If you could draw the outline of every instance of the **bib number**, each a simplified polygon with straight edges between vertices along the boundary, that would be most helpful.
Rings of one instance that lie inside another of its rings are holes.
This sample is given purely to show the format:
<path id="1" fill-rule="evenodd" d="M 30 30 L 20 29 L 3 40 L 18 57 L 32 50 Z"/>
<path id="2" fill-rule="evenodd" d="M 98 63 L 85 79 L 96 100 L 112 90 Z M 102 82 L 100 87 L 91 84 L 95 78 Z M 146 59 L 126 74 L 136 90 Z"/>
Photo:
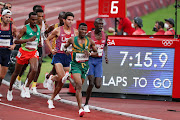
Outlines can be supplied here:
<path id="1" fill-rule="evenodd" d="M 98 56 L 101 57 L 103 56 L 103 49 L 98 48 L 97 53 L 98 51 Z"/>
<path id="2" fill-rule="evenodd" d="M 79 62 L 85 62 L 89 60 L 89 57 L 85 57 L 85 54 L 83 53 L 76 53 L 76 61 Z"/>
<path id="3" fill-rule="evenodd" d="M 25 48 L 30 49 L 28 50 L 33 50 L 37 49 L 37 42 L 35 41 L 31 41 L 33 42 L 26 42 L 26 44 Z"/>
<path id="4" fill-rule="evenodd" d="M 10 39 L 0 39 L 0 46 L 9 47 L 10 45 Z"/>
<path id="5" fill-rule="evenodd" d="M 20 58 L 21 56 L 22 55 L 20 51 L 18 51 L 17 57 Z"/>
<path id="6" fill-rule="evenodd" d="M 59 50 L 64 51 L 64 47 L 66 43 L 61 43 L 61 49 Z M 72 45 L 68 46 L 70 47 L 67 47 L 67 51 L 72 52 Z"/>

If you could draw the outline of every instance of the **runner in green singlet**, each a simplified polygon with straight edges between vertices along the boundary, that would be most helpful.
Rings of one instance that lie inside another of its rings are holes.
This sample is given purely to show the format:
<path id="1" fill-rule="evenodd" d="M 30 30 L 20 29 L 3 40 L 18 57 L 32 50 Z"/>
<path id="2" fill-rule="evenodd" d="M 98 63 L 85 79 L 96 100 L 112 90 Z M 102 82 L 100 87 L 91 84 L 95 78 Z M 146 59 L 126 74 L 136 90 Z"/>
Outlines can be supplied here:
<path id="1" fill-rule="evenodd" d="M 88 62 L 90 53 L 89 52 L 89 51 L 91 47 L 94 52 L 97 52 L 97 49 L 94 42 L 91 38 L 86 37 L 87 29 L 87 25 L 85 23 L 81 23 L 80 25 L 79 23 L 79 27 L 78 29 L 79 35 L 68 39 L 67 43 L 66 43 L 64 51 L 67 53 L 68 53 L 67 48 L 71 43 L 73 46 L 73 50 L 72 48 L 73 53 L 72 60 L 70 64 L 70 73 L 72 73 L 75 84 L 76 83 L 75 87 L 76 91 L 76 98 L 78 103 L 79 111 L 79 115 L 81 118 L 84 114 L 85 113 L 81 105 L 82 103 L 82 96 L 81 89 L 82 91 L 82 86 L 86 77 L 87 72 L 89 68 Z"/>
<path id="2" fill-rule="evenodd" d="M 38 42 L 39 44 L 40 34 L 40 29 L 38 25 L 36 24 L 37 22 L 37 14 L 33 12 L 32 11 L 29 15 L 29 17 L 30 23 L 26 25 L 21 29 L 19 34 L 14 42 L 16 44 L 21 44 L 21 48 L 20 48 L 18 53 L 16 57 L 17 59 L 16 63 L 15 70 L 12 75 L 11 78 L 10 86 L 7 95 L 7 99 L 8 101 L 12 101 L 13 98 L 12 93 L 12 87 L 16 79 L 16 78 L 21 70 L 24 64 L 30 63 L 30 66 L 31 72 L 29 73 L 27 85 L 22 87 L 21 96 L 22 97 L 30 98 L 29 87 L 29 86 L 33 79 L 38 69 L 38 64 L 39 54 L 37 50 Z"/>

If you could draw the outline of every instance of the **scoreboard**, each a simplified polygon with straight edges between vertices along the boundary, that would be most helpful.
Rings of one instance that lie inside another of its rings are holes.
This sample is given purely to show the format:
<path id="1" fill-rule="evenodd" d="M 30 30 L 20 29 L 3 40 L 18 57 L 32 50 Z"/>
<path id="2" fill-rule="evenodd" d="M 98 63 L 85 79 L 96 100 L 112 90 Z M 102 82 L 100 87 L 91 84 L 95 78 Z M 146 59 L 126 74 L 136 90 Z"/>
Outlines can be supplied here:
<path id="1" fill-rule="evenodd" d="M 180 76 L 180 68 L 179 70 L 180 64 L 180 55 L 179 57 L 180 48 L 179 39 L 176 39 L 167 37 L 163 38 L 158 38 L 131 36 L 109 36 L 108 45 L 108 52 L 109 64 L 105 64 L 105 61 L 103 61 L 103 78 L 102 85 L 100 89 L 93 89 L 93 92 L 108 93 L 118 93 L 129 94 L 148 95 L 169 96 L 173 98 L 180 98 L 180 86 L 179 88 L 180 82 L 179 80 Z M 83 91 L 86 91 L 88 83 L 88 79 L 83 86 Z"/>
<path id="2" fill-rule="evenodd" d="M 99 0 L 99 17 L 110 18 L 122 18 L 126 17 L 126 0 Z"/>

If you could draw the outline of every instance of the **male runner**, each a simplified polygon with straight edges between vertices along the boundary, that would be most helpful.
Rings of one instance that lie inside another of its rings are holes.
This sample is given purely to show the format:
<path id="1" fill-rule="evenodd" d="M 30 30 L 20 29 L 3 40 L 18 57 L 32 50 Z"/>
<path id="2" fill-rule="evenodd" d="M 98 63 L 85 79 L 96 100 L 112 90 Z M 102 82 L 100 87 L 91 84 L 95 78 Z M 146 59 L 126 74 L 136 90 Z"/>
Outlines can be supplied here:
<path id="1" fill-rule="evenodd" d="M 73 53 L 72 62 L 70 63 L 71 67 L 70 69 L 70 73 L 72 73 L 75 84 L 76 83 L 75 87 L 76 91 L 76 98 L 78 103 L 79 111 L 79 116 L 81 117 L 83 116 L 85 112 L 82 107 L 82 96 L 81 89 L 82 91 L 82 86 L 86 77 L 87 72 L 89 68 L 88 62 L 90 53 L 89 52 L 91 47 L 93 51 L 94 52 L 98 52 L 97 51 L 94 41 L 86 36 L 87 30 L 87 25 L 85 23 L 81 23 L 79 26 L 78 30 L 80 35 L 70 38 L 64 47 L 66 52 L 67 50 L 66 48 L 72 44 L 73 46 Z M 95 54 L 97 53 L 93 53 Z"/>
<path id="2" fill-rule="evenodd" d="M 61 12 L 60 12 L 58 17 L 59 23 L 54 24 L 49 27 L 45 32 L 45 34 L 47 34 L 51 32 L 55 29 L 59 27 L 64 25 L 63 19 L 65 15 L 65 12 L 63 11 Z M 55 67 L 53 63 L 53 56 L 52 59 L 52 63 L 51 63 L 53 66 L 52 70 L 51 70 L 48 75 L 46 72 L 45 77 L 45 79 L 43 83 L 44 88 L 47 88 L 47 80 L 49 79 L 50 75 L 55 75 L 56 73 Z M 56 36 L 55 38 L 53 38 L 52 44 L 52 48 L 53 50 L 56 46 L 56 38 L 57 40 Z M 57 85 L 56 81 L 55 84 Z"/>
<path id="3" fill-rule="evenodd" d="M 16 82 L 15 83 L 18 88 L 21 88 L 21 77 L 26 69 L 28 65 L 28 64 L 29 63 L 25 64 L 19 74 L 16 79 Z M 40 9 L 41 9 L 43 8 L 39 5 L 34 5 L 33 8 L 33 12 L 35 12 Z M 25 25 L 30 23 L 30 22 L 29 18 L 25 20 Z M 36 89 L 33 89 L 35 92 L 36 94 Z M 34 88 L 36 88 L 35 86 Z M 43 17 L 43 19 L 44 19 L 44 18 Z M 38 48 L 38 50 L 39 50 L 39 49 Z M 41 53 L 40 54 L 41 56 Z M 29 73 L 28 72 L 28 74 L 29 74 Z M 26 80 L 27 80 L 27 79 L 26 78 Z"/>
<path id="4" fill-rule="evenodd" d="M 53 94 L 52 95 L 50 100 L 48 100 L 48 108 L 55 108 L 53 105 L 53 100 L 58 93 L 59 93 L 65 82 L 68 76 L 67 76 L 68 74 L 67 73 L 65 77 L 65 71 L 69 71 L 69 67 L 71 60 L 71 55 L 66 55 L 64 51 L 63 51 L 65 43 L 66 43 L 68 38 L 73 37 L 77 35 L 78 35 L 78 31 L 74 28 L 72 27 L 72 23 L 74 19 L 74 17 L 73 13 L 69 12 L 66 12 L 63 20 L 64 22 L 64 26 L 61 26 L 55 29 L 48 37 L 45 41 L 49 48 L 51 52 L 54 56 L 54 63 L 57 75 L 49 78 L 47 84 L 47 86 L 49 90 L 53 90 L 54 85 L 52 80 L 57 80 L 59 81 L 57 86 L 56 86 Z M 57 37 L 56 43 L 56 47 L 57 48 L 53 49 L 52 48 L 49 41 L 53 39 L 55 37 Z M 63 76 L 64 78 L 62 82 L 62 80 Z M 72 48 L 68 48 L 69 50 Z"/>
<path id="5" fill-rule="evenodd" d="M 4 78 L 6 74 L 8 69 L 9 63 L 10 58 L 11 50 L 13 50 L 15 46 L 15 44 L 13 44 L 13 37 L 16 37 L 17 35 L 17 30 L 15 26 L 10 22 L 11 16 L 12 14 L 10 10 L 7 9 L 2 12 L 2 23 L 0 23 L 0 87 L 2 82 L 2 81 Z M 0 97 L 2 97 L 2 94 L 0 94 Z"/>
<path id="6" fill-rule="evenodd" d="M 92 52 L 89 58 L 89 66 L 90 68 L 88 74 L 89 85 L 87 89 L 87 93 L 86 100 L 84 108 L 85 113 L 86 112 L 90 112 L 88 104 L 92 91 L 94 84 L 97 89 L 99 89 L 101 87 L 103 74 L 102 59 L 103 53 L 103 49 L 105 53 L 105 59 L 106 63 L 108 63 L 107 50 L 107 40 L 108 36 L 106 35 L 104 31 L 102 31 L 103 27 L 103 22 L 102 18 L 96 18 L 95 23 L 94 21 L 95 30 L 89 32 L 87 36 L 91 38 L 95 43 L 98 50 L 97 51 L 99 52 L 95 53 Z"/>
<path id="7" fill-rule="evenodd" d="M 38 42 L 39 44 L 40 34 L 40 29 L 38 25 L 36 24 L 38 19 L 37 16 L 37 14 L 33 12 L 32 11 L 29 15 L 29 17 L 30 23 L 26 25 L 21 29 L 19 34 L 18 34 L 17 38 L 14 42 L 14 43 L 19 44 L 21 44 L 21 48 L 20 48 L 18 53 L 16 57 L 17 59 L 16 63 L 15 70 L 12 75 L 11 78 L 10 86 L 7 95 L 7 99 L 8 101 L 12 101 L 13 98 L 12 93 L 12 87 L 16 79 L 16 78 L 21 70 L 24 64 L 30 63 L 30 67 L 31 71 L 29 74 L 28 79 L 28 81 L 26 85 L 22 87 L 21 96 L 22 97 L 30 98 L 29 87 L 30 84 L 34 78 L 34 76 L 37 72 L 38 68 L 38 64 L 39 54 L 37 50 Z"/>
<path id="8" fill-rule="evenodd" d="M 49 27 L 47 26 L 49 25 L 45 24 L 44 19 L 44 11 L 41 9 L 37 9 L 36 11 L 38 18 L 37 25 L 40 27 L 41 31 L 41 38 L 38 47 L 39 57 L 39 61 L 38 70 L 34 78 L 33 83 L 31 89 L 34 94 L 37 94 L 38 93 L 36 88 L 37 88 L 36 86 L 38 78 L 40 73 L 42 62 L 43 54 L 44 40 L 46 39 L 45 34 L 45 30 Z"/>

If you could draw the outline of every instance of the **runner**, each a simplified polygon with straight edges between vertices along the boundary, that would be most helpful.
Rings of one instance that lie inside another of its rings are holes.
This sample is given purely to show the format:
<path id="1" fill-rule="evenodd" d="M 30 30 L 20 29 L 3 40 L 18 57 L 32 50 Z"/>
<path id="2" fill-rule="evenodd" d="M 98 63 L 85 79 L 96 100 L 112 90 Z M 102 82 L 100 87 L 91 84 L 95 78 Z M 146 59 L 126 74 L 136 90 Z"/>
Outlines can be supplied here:
<path id="1" fill-rule="evenodd" d="M 16 79 L 15 85 L 19 88 L 21 88 L 21 77 L 26 69 L 28 65 L 28 62 L 26 65 L 25 63 L 22 69 Z M 41 9 L 43 8 L 39 5 L 35 5 L 34 7 L 33 5 L 33 12 L 35 12 L 40 9 Z M 30 22 L 29 18 L 25 20 L 25 25 L 30 23 Z M 38 48 L 38 50 L 39 50 L 39 49 Z M 26 78 L 26 80 L 27 80 L 27 79 Z"/>
<path id="2" fill-rule="evenodd" d="M 48 108 L 55 108 L 53 104 L 53 100 L 58 93 L 59 93 L 63 86 L 68 76 L 68 74 L 67 72 L 65 77 L 65 71 L 69 71 L 69 67 L 71 60 L 71 55 L 66 55 L 64 51 L 63 50 L 64 46 L 67 41 L 68 38 L 73 37 L 76 35 L 78 35 L 78 31 L 74 28 L 73 29 L 72 24 L 74 17 L 73 13 L 69 12 L 66 12 L 63 20 L 64 22 L 64 26 L 61 26 L 57 28 L 50 34 L 46 40 L 46 44 L 47 44 L 51 52 L 54 56 L 54 63 L 57 75 L 52 77 L 52 76 L 48 79 L 47 86 L 49 90 L 53 90 L 54 85 L 53 83 L 54 80 L 58 80 L 59 81 L 57 86 L 55 88 L 54 92 L 51 97 L 52 98 L 48 100 Z M 56 47 L 57 48 L 53 49 L 52 48 L 49 41 L 53 39 L 55 37 L 59 38 L 56 41 Z M 69 46 L 68 50 L 72 49 Z M 62 79 L 63 77 L 63 81 Z"/>
<path id="3" fill-rule="evenodd" d="M 0 75 L 0 87 L 2 82 L 2 81 L 4 78 L 6 74 L 8 69 L 9 63 L 10 58 L 11 50 L 13 50 L 15 46 L 15 44 L 13 44 L 13 37 L 16 37 L 17 35 L 17 30 L 16 28 L 10 21 L 12 13 L 10 10 L 7 9 L 2 12 L 2 23 L 0 23 L 0 72 L 1 70 Z M 2 97 L 2 94 L 0 94 L 0 97 Z"/>
<path id="4" fill-rule="evenodd" d="M 39 93 L 37 92 L 37 88 L 36 86 L 38 78 L 40 73 L 42 62 L 43 55 L 44 49 L 43 51 L 44 47 L 44 40 L 46 39 L 45 34 L 45 30 L 49 27 L 47 26 L 49 25 L 45 24 L 44 19 L 44 11 L 41 9 L 37 9 L 36 11 L 38 18 L 37 25 L 40 27 L 41 31 L 41 37 L 38 48 L 39 55 L 39 59 L 38 70 L 34 78 L 34 79 L 31 89 L 34 94 L 35 94 Z"/>
<path id="5" fill-rule="evenodd" d="M 87 25 L 85 23 L 81 23 L 80 25 L 79 23 L 79 29 L 78 27 L 79 34 L 80 35 L 73 37 L 69 39 L 64 48 L 65 51 L 67 51 L 67 47 L 71 45 L 72 43 L 73 47 L 73 58 L 70 64 L 71 65 L 70 72 L 71 73 L 72 73 L 74 81 L 76 85 L 75 87 L 76 91 L 76 98 L 78 103 L 79 111 L 79 116 L 81 117 L 83 116 L 85 112 L 82 107 L 82 96 L 81 89 L 82 91 L 82 86 L 86 77 L 87 72 L 89 68 L 88 61 L 90 53 L 89 54 L 90 48 L 91 47 L 93 51 L 93 52 L 97 52 L 97 50 L 94 41 L 86 36 L 87 30 Z M 93 53 L 96 54 L 98 53 Z"/>
<path id="6" fill-rule="evenodd" d="M 45 34 L 47 34 L 51 32 L 55 29 L 59 27 L 64 25 L 63 19 L 65 15 L 65 12 L 63 11 L 61 12 L 60 12 L 58 17 L 59 21 L 59 23 L 54 24 L 49 27 L 45 32 Z M 55 75 L 56 73 L 55 67 L 53 61 L 53 59 L 52 59 L 52 63 L 51 63 L 53 66 L 52 70 L 48 73 L 50 74 L 46 73 L 45 75 L 45 79 L 43 83 L 43 87 L 46 88 L 47 88 L 47 80 L 49 79 L 50 75 Z M 56 38 L 57 40 L 56 36 L 55 38 L 53 38 L 52 44 L 52 48 L 53 50 L 56 46 Z M 56 87 L 57 83 L 55 80 L 55 85 Z M 50 57 L 52 58 L 53 58 L 54 57 Z"/>
<path id="7" fill-rule="evenodd" d="M 87 89 L 87 93 L 86 100 L 84 108 L 85 113 L 86 112 L 90 112 L 88 103 L 92 92 L 92 90 L 94 86 L 98 89 L 101 87 L 103 74 L 102 59 L 103 54 L 103 50 L 104 48 L 105 58 L 106 63 L 108 63 L 107 50 L 107 40 L 108 36 L 102 31 L 103 27 L 103 22 L 102 18 L 97 18 L 94 23 L 95 28 L 96 29 L 91 32 L 89 32 L 87 36 L 91 38 L 95 42 L 96 46 L 98 49 L 98 53 L 94 53 L 92 52 L 89 58 L 89 67 L 90 67 L 89 71 L 87 75 L 88 75 L 89 85 Z"/>
<path id="8" fill-rule="evenodd" d="M 29 87 L 30 84 L 34 78 L 34 76 L 37 72 L 38 68 L 38 64 L 39 54 L 37 50 L 38 42 L 39 44 L 40 34 L 40 29 L 38 25 L 36 24 L 37 22 L 37 14 L 33 12 L 32 11 L 29 15 L 30 24 L 25 25 L 20 31 L 20 32 L 17 37 L 17 38 L 14 42 L 17 44 L 21 44 L 21 48 L 20 48 L 18 53 L 16 57 L 17 59 L 16 63 L 15 70 L 13 73 L 11 77 L 10 86 L 7 95 L 7 99 L 8 101 L 12 101 L 13 98 L 12 93 L 12 87 L 16 79 L 16 78 L 21 70 L 24 64 L 30 63 L 30 67 L 31 71 L 28 77 L 28 81 L 26 85 L 22 86 L 21 94 L 21 98 L 22 97 L 30 98 Z M 21 38 L 23 39 L 20 39 Z"/>

